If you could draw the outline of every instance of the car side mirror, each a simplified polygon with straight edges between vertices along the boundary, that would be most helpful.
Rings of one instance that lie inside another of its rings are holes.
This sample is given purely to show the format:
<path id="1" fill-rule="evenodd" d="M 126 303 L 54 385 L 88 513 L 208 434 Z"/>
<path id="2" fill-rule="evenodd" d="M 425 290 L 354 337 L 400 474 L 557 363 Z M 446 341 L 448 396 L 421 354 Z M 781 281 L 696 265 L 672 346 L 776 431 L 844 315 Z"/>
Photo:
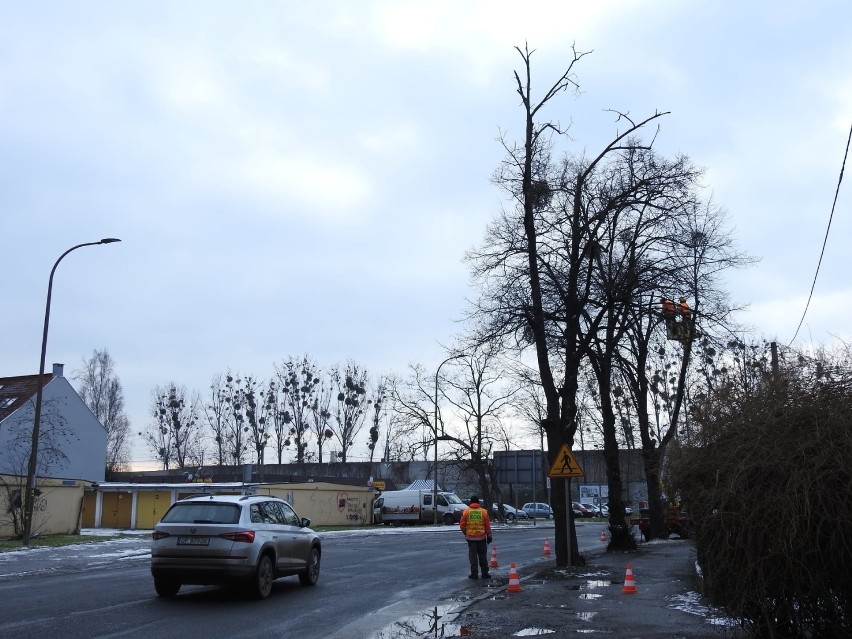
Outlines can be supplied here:
<path id="1" fill-rule="evenodd" d="M 301 527 L 310 527 L 311 523 L 311 522 L 310 518 L 304 517 L 302 518 L 301 519 Z"/>

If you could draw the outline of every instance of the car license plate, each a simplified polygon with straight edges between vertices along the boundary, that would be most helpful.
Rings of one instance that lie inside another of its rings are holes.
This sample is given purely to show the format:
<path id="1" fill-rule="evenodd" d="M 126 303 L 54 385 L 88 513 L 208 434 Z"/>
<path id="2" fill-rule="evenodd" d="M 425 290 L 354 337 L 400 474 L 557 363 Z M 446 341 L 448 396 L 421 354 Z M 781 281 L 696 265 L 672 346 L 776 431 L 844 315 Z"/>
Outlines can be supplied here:
<path id="1" fill-rule="evenodd" d="M 177 545 L 207 546 L 209 545 L 210 540 L 210 536 L 179 536 L 177 541 Z"/>

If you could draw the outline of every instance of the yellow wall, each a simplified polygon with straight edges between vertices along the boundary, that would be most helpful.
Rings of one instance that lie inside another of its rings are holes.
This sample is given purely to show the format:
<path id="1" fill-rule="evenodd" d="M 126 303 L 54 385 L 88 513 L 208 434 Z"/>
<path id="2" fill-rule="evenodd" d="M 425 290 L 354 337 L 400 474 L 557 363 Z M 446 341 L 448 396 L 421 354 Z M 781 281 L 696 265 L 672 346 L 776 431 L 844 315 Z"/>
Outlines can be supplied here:
<path id="1" fill-rule="evenodd" d="M 259 488 L 258 493 L 267 493 L 286 500 L 291 504 L 299 516 L 310 518 L 313 526 L 325 525 L 336 526 L 366 525 L 372 523 L 372 503 L 375 494 L 366 487 L 337 485 L 326 483 L 305 483 L 301 484 L 284 484 L 263 486 Z"/>
<path id="2" fill-rule="evenodd" d="M 73 534 L 77 532 L 83 496 L 84 482 L 78 481 L 68 482 L 74 485 L 63 485 L 62 480 L 48 479 L 39 479 L 36 486 L 41 493 L 34 502 L 32 535 Z M 15 534 L 11 518 L 8 514 L 10 488 L 12 493 L 25 483 L 24 478 L 9 476 L 0 476 L 0 536 L 12 538 Z"/>
<path id="3" fill-rule="evenodd" d="M 368 487 L 340 485 L 322 482 L 296 484 L 270 484 L 257 487 L 257 494 L 267 494 L 285 499 L 293 506 L 299 516 L 310 518 L 313 526 L 337 526 L 368 525 L 372 523 L 372 504 L 375 494 Z M 153 484 L 123 485 L 111 491 L 107 484 L 100 484 L 97 493 L 102 499 L 101 518 L 100 526 L 104 528 L 131 528 L 132 500 L 134 493 L 137 499 L 135 529 L 150 530 L 157 524 L 170 505 L 173 492 L 178 499 L 200 495 L 196 492 L 190 492 L 179 486 L 160 488 Z M 95 493 L 87 494 L 83 516 L 84 527 L 94 527 Z M 239 489 L 231 487 L 218 487 L 214 484 L 209 485 L 216 494 L 240 494 Z"/>

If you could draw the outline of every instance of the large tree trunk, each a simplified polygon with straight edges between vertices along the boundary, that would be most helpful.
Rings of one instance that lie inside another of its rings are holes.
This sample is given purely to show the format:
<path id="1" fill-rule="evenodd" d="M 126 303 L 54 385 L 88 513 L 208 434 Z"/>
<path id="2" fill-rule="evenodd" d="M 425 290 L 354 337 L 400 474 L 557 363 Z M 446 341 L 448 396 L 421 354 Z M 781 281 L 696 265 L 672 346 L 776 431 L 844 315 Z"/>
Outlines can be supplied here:
<path id="1" fill-rule="evenodd" d="M 643 448 L 642 455 L 647 488 L 648 498 L 650 537 L 663 539 L 668 537 L 668 529 L 665 519 L 665 510 L 662 498 L 660 465 L 662 460 L 662 454 L 656 447 Z"/>

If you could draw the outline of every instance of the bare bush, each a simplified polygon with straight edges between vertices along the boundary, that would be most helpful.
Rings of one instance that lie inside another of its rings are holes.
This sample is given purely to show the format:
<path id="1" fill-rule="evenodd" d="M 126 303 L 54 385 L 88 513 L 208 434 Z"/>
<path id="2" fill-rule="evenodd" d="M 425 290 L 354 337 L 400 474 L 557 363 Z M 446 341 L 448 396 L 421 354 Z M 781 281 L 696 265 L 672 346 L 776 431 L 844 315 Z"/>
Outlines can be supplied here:
<path id="1" fill-rule="evenodd" d="M 704 575 L 706 592 L 715 602 L 725 606 L 754 637 L 852 636 L 852 538 L 848 532 L 852 517 L 852 360 L 848 351 L 838 356 L 799 357 L 795 364 L 783 369 L 774 379 L 752 386 L 732 377 L 693 407 L 692 415 L 701 428 L 695 447 L 678 449 L 672 459 L 673 481 L 695 520 L 699 562 Z"/>

